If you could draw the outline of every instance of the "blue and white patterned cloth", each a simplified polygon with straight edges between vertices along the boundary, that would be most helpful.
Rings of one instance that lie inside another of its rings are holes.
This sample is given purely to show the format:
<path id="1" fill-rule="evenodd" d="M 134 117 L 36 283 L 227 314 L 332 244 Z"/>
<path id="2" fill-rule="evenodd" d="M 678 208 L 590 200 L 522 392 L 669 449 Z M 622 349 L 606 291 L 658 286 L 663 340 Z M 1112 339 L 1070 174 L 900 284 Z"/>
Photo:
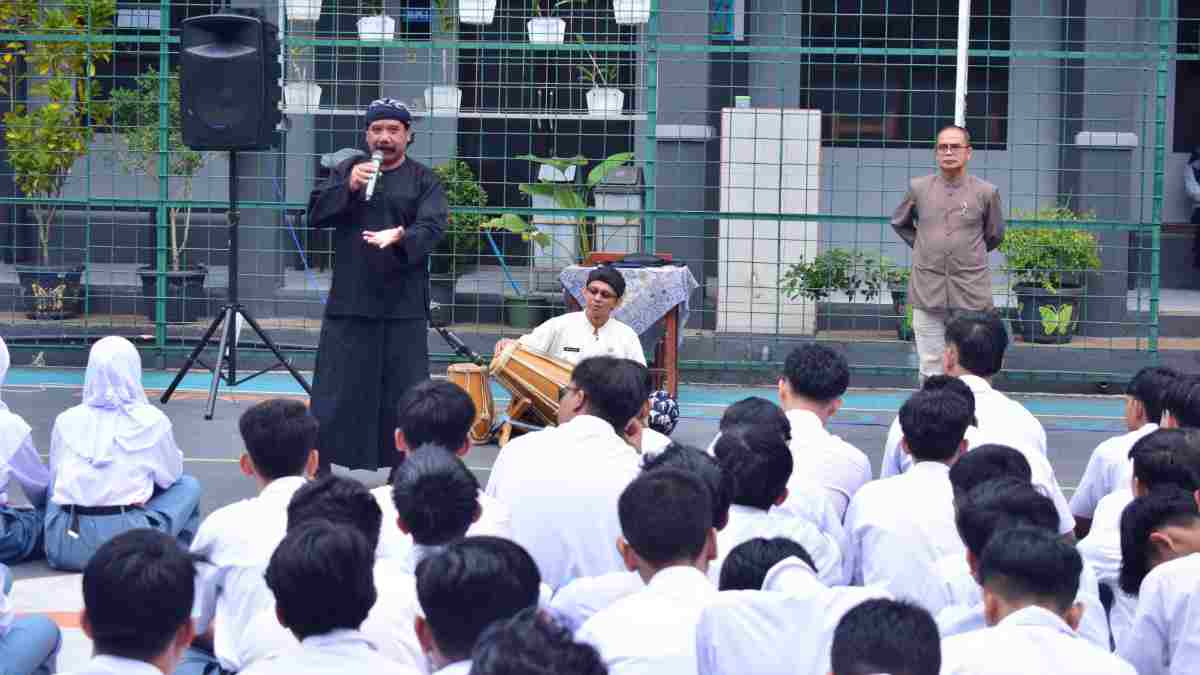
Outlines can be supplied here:
<path id="1" fill-rule="evenodd" d="M 664 266 L 640 268 L 618 268 L 626 282 L 626 290 L 621 304 L 613 313 L 613 317 L 629 326 L 640 335 L 662 318 L 676 305 L 680 305 L 679 320 L 679 343 L 683 340 L 682 328 L 686 325 L 690 311 L 690 296 L 700 286 L 687 266 Z M 560 273 L 560 280 L 564 288 L 583 306 L 584 301 L 582 292 L 589 272 L 595 267 L 570 265 Z"/>

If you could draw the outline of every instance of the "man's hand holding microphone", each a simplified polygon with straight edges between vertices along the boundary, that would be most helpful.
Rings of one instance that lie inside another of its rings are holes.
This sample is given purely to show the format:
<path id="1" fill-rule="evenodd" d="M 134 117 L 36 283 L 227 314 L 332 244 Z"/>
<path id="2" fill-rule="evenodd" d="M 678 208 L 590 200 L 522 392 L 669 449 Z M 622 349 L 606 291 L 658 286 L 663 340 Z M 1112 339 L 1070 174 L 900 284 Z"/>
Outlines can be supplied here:
<path id="1" fill-rule="evenodd" d="M 363 192 L 364 202 L 372 199 L 380 171 L 383 155 L 380 150 L 375 150 L 372 154 L 371 161 L 357 163 L 351 170 L 349 181 L 349 189 L 353 192 Z M 397 227 L 378 231 L 363 230 L 362 234 L 364 242 L 382 249 L 399 242 L 403 239 L 405 231 L 401 225 Z"/>

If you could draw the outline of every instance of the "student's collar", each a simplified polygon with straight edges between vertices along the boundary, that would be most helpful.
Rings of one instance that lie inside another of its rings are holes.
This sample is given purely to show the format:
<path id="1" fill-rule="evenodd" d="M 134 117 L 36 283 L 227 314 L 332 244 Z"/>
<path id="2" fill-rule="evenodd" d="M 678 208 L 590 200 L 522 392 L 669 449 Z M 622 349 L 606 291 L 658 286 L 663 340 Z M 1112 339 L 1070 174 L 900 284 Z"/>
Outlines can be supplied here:
<path id="1" fill-rule="evenodd" d="M 948 464 L 935 460 L 917 460 L 914 456 L 914 463 L 908 473 L 916 472 L 921 473 L 926 473 L 944 475 L 948 474 L 950 467 Z"/>
<path id="2" fill-rule="evenodd" d="M 273 480 L 265 486 L 260 492 L 260 496 L 284 495 L 293 493 L 301 487 L 307 482 L 307 478 L 300 476 L 284 476 Z"/>
<path id="3" fill-rule="evenodd" d="M 558 428 L 577 438 L 596 436 L 616 435 L 613 426 L 601 418 L 587 414 L 579 414 Z"/>
<path id="4" fill-rule="evenodd" d="M 802 590 L 815 584 L 823 586 L 810 566 L 798 557 L 788 557 L 774 565 L 765 575 L 762 587 L 762 591 L 794 592 Z"/>
<path id="5" fill-rule="evenodd" d="M 651 588 L 658 592 L 665 592 L 673 595 L 682 592 L 687 597 L 695 597 L 696 589 L 703 588 L 710 589 L 715 592 L 716 588 L 712 586 L 712 582 L 709 577 L 698 569 L 689 565 L 674 565 L 657 571 L 647 584 L 647 588 Z"/>
<path id="6" fill-rule="evenodd" d="M 301 645 L 318 649 L 341 645 L 360 644 L 371 650 L 375 650 L 376 646 L 362 633 L 358 630 L 350 629 L 335 629 L 326 633 L 309 636 L 301 641 Z"/>
<path id="7" fill-rule="evenodd" d="M 1058 615 L 1040 606 L 1032 605 L 1013 612 L 997 623 L 997 626 L 1026 626 L 1052 628 L 1076 638 L 1077 633 Z"/>
<path id="8" fill-rule="evenodd" d="M 820 416 L 810 410 L 795 408 L 786 410 L 785 414 L 791 426 L 791 435 L 793 440 L 803 438 L 819 432 L 828 433 Z"/>
<path id="9" fill-rule="evenodd" d="M 970 388 L 973 393 L 980 393 L 990 391 L 993 389 L 990 383 L 982 377 L 969 373 L 958 376 L 958 379 L 965 383 Z"/>
<path id="10" fill-rule="evenodd" d="M 97 654 L 92 659 L 92 664 L 97 665 L 96 671 L 105 672 L 122 673 L 122 675 L 162 675 L 162 671 L 149 662 L 106 654 Z M 85 672 L 92 668 L 84 668 Z"/>

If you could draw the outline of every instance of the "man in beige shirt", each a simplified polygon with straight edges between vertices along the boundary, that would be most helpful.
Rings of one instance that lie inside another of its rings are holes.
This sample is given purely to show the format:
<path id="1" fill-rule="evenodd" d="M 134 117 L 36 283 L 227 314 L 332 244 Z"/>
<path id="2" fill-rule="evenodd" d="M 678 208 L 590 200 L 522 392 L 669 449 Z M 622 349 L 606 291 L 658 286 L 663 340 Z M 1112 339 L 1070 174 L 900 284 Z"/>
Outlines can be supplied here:
<path id="1" fill-rule="evenodd" d="M 920 364 L 920 380 L 942 372 L 942 357 L 945 345 L 945 328 L 958 312 L 991 310 L 993 305 L 990 271 L 987 264 L 988 252 L 996 248 L 1003 239 L 1005 225 L 997 187 L 967 173 L 967 166 L 972 156 L 969 131 L 957 126 L 942 128 L 937 137 L 935 153 L 940 172 L 912 179 L 907 194 L 890 219 L 893 228 L 913 250 L 908 299 L 913 308 L 913 325 Z"/>

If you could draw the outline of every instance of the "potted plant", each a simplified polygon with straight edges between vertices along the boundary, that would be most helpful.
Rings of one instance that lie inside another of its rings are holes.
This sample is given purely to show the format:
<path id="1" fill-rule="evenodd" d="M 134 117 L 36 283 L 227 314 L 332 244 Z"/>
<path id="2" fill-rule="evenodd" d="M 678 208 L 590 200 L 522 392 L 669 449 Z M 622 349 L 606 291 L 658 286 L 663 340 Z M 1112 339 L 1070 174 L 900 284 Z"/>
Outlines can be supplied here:
<path id="1" fill-rule="evenodd" d="M 494 19 L 497 2 L 496 0 L 459 0 L 459 15 L 460 19 L 463 23 L 475 25 L 487 25 L 492 23 Z"/>
<path id="2" fill-rule="evenodd" d="M 321 0 L 286 0 L 286 14 L 289 21 L 297 21 L 314 22 L 318 20 L 321 12 L 322 4 Z"/>
<path id="3" fill-rule="evenodd" d="M 531 0 L 531 5 L 534 16 L 527 23 L 527 31 L 530 43 L 541 44 L 562 44 L 565 38 L 566 22 L 561 18 L 549 16 L 543 13 L 542 0 Z M 573 4 L 576 0 L 556 0 L 551 6 L 551 10 Z"/>
<path id="4" fill-rule="evenodd" d="M 583 182 L 564 183 L 544 181 L 519 184 L 519 190 L 532 197 L 548 198 L 559 209 L 587 209 L 592 203 L 592 192 L 609 173 L 632 160 L 635 156 L 631 151 L 614 154 L 600 161 L 587 174 Z M 571 256 L 578 261 L 586 259 L 591 250 L 591 223 L 589 217 L 571 214 L 570 219 L 575 229 L 576 249 Z M 591 161 L 581 155 L 571 158 L 545 158 L 532 155 L 521 155 L 516 159 L 525 159 L 540 165 L 548 165 L 564 173 L 572 167 L 584 168 Z"/>
<path id="5" fill-rule="evenodd" d="M 999 248 L 1004 255 L 1019 307 L 1018 329 L 1025 341 L 1061 344 L 1069 342 L 1078 326 L 1081 301 L 1085 294 L 1084 273 L 1101 268 L 1096 237 L 1087 230 L 1057 227 L 1035 227 L 1008 230 Z M 1095 220 L 1094 212 L 1077 213 L 1064 205 L 1039 208 L 1035 213 L 1014 211 L 1014 219 L 1052 221 L 1057 223 Z"/>
<path id="6" fill-rule="evenodd" d="M 55 251 L 58 264 L 54 264 L 50 247 L 52 232 L 61 214 L 63 192 L 73 165 L 88 152 L 96 124 L 107 120 L 107 107 L 96 100 L 98 82 L 92 77 L 96 64 L 110 60 L 113 42 L 97 35 L 112 25 L 116 10 L 115 0 L 77 0 L 64 7 L 44 7 L 40 3 L 18 2 L 7 7 L 5 23 L 29 34 L 54 34 L 58 36 L 91 36 L 91 40 L 9 42 L 3 60 L 10 71 L 27 81 L 29 99 L 41 99 L 36 108 L 19 104 L 4 115 L 7 157 L 16 187 L 27 196 L 39 200 L 32 205 L 37 231 L 37 265 L 17 267 L 30 318 L 68 318 L 78 315 L 82 304 L 83 265 L 62 265 L 62 251 Z"/>
<path id="7" fill-rule="evenodd" d="M 124 146 L 119 155 L 122 165 L 131 172 L 151 178 L 158 186 L 157 194 L 165 193 L 182 205 L 169 207 L 165 212 L 168 237 L 168 266 L 161 274 L 166 277 L 166 320 L 170 322 L 194 322 L 203 312 L 207 300 L 204 289 L 207 267 L 188 263 L 187 244 L 190 232 L 192 207 L 186 203 L 192 199 L 194 177 L 204 168 L 211 157 L 211 153 L 193 150 L 184 145 L 181 128 L 180 84 L 177 70 L 167 77 L 167 137 L 168 163 L 165 171 L 160 171 L 160 75 L 152 68 L 137 77 L 134 88 L 114 90 L 111 94 L 114 127 Z M 150 320 L 155 320 L 158 270 L 154 264 L 139 268 L 143 292 L 143 311 Z"/>
<path id="8" fill-rule="evenodd" d="M 528 279 L 523 289 L 516 286 L 514 281 L 512 294 L 506 290 L 504 297 L 504 318 L 506 325 L 518 328 L 533 328 L 549 318 L 550 309 L 549 304 L 542 297 L 535 293 L 536 285 L 534 278 L 534 256 L 531 252 L 529 256 Z M 532 222 L 516 214 L 507 213 L 481 222 L 480 228 L 484 229 L 505 231 L 517 235 L 531 246 L 535 245 L 543 249 L 550 249 L 559 243 L 548 234 L 539 230 Z"/>
<path id="9" fill-rule="evenodd" d="M 885 257 L 880 260 L 879 270 L 881 278 L 890 292 L 893 316 L 898 317 L 897 324 L 897 338 L 904 341 L 910 341 L 914 339 L 912 324 L 912 308 L 907 301 L 908 284 L 911 272 L 908 268 L 897 267 L 890 259 Z"/>
<path id="10" fill-rule="evenodd" d="M 617 81 L 618 69 L 616 64 L 606 63 L 602 65 L 591 51 L 587 51 L 588 63 L 578 66 L 581 81 L 591 84 L 591 88 L 586 92 L 586 99 L 589 115 L 606 117 L 619 116 L 623 110 L 625 94 L 620 89 L 612 86 Z M 584 44 L 583 38 L 579 35 L 578 40 L 579 44 Z"/>
<path id="11" fill-rule="evenodd" d="M 650 14 L 650 0 L 613 0 L 613 5 L 614 17 L 617 23 L 621 25 L 631 25 L 644 24 L 648 22 Z"/>
<path id="12" fill-rule="evenodd" d="M 480 249 L 480 226 L 487 219 L 483 214 L 459 212 L 455 207 L 482 207 L 487 205 L 488 197 L 468 163 L 460 160 L 452 160 L 434 168 L 442 182 L 448 203 L 451 207 L 446 235 L 432 253 L 430 263 L 432 300 L 443 306 L 453 306 L 455 279 L 477 261 Z"/>
<path id="13" fill-rule="evenodd" d="M 306 46 L 293 46 L 288 49 L 288 77 L 284 87 L 284 94 L 286 111 L 290 114 L 315 114 L 319 109 L 323 87 L 309 79 L 309 69 L 312 65 L 313 53 L 313 47 Z"/>
<path id="14" fill-rule="evenodd" d="M 363 16 L 357 20 L 357 28 L 360 41 L 389 41 L 394 39 L 395 31 L 395 19 L 385 14 L 383 0 L 361 0 L 360 5 Z"/>
<path id="15" fill-rule="evenodd" d="M 442 80 L 443 84 L 425 88 L 424 92 L 425 104 L 431 115 L 455 115 L 460 110 L 462 93 L 461 89 L 450 84 L 448 63 L 449 63 L 448 49 L 444 46 L 441 51 L 442 69 Z M 454 0 L 433 0 L 435 8 L 438 14 L 440 31 L 446 36 L 453 38 L 457 36 L 458 24 L 452 4 Z"/>

